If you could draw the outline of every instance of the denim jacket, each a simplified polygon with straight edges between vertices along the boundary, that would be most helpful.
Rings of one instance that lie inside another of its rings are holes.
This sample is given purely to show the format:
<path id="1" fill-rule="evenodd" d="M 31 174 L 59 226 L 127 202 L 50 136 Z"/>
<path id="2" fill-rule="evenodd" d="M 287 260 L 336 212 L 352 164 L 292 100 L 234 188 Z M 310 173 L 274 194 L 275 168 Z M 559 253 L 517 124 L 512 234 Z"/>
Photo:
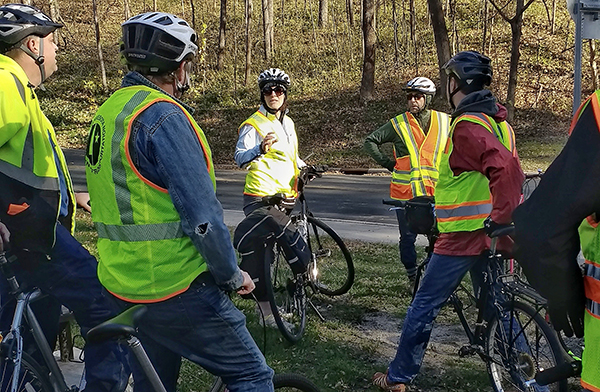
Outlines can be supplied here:
<path id="1" fill-rule="evenodd" d="M 196 135 L 186 116 L 177 105 L 167 102 L 157 102 L 145 109 L 135 120 L 132 126 L 130 143 L 133 163 L 142 175 L 154 183 L 167 189 L 180 216 L 182 228 L 185 234 L 189 236 L 200 253 L 206 261 L 208 269 L 219 286 L 225 290 L 232 291 L 242 286 L 243 279 L 231 241 L 230 233 L 223 220 L 223 209 L 216 196 L 207 168 L 204 153 Z M 137 72 L 129 72 L 123 80 L 122 87 L 141 85 L 148 86 L 168 94 Z M 178 101 L 191 114 L 193 109 Z"/>

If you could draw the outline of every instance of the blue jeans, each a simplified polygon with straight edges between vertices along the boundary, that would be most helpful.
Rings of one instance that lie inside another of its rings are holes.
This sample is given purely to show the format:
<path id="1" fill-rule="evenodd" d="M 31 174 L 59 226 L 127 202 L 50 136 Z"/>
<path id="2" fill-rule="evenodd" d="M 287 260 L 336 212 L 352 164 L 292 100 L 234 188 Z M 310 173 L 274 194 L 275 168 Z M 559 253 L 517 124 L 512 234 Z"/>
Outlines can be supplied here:
<path id="1" fill-rule="evenodd" d="M 264 392 L 273 391 L 273 371 L 268 367 L 264 358 L 246 327 L 244 314 L 234 306 L 227 294 L 218 287 L 209 273 L 205 272 L 198 277 L 184 293 L 164 301 L 146 304 L 148 310 L 139 323 L 139 338 L 167 391 L 175 391 L 181 363 L 181 357 L 185 357 L 201 366 L 212 374 L 221 377 L 231 392 Z M 140 370 L 136 360 L 132 361 L 136 392 L 153 390 Z M 122 302 L 123 307 L 132 305 Z"/>
<path id="2" fill-rule="evenodd" d="M 36 286 L 73 312 L 84 337 L 89 329 L 118 314 L 120 309 L 115 301 L 105 293 L 97 277 L 97 260 L 59 223 L 56 232 L 56 243 L 50 255 L 51 260 L 43 260 L 27 265 L 27 261 L 20 262 L 14 268 L 18 280 L 32 286 Z M 113 341 L 97 344 L 86 344 L 84 349 L 85 359 L 86 392 L 105 391 L 115 392 L 125 390 L 130 372 L 128 361 L 127 348 Z M 43 320 L 56 315 L 56 310 L 41 312 L 34 307 L 36 314 Z M 14 303 L 3 309 L 3 319 L 14 307 Z"/>
<path id="3" fill-rule="evenodd" d="M 399 240 L 399 247 L 400 259 L 406 270 L 408 276 L 413 276 L 416 274 L 417 266 L 417 259 L 415 245 L 417 235 L 410 231 L 406 218 L 404 209 L 397 209 L 396 212 L 399 228 L 400 237 Z"/>
<path id="4" fill-rule="evenodd" d="M 420 369 L 428 342 L 431 334 L 433 323 L 441 308 L 460 283 L 465 274 L 481 260 L 479 256 L 446 256 L 433 253 L 426 269 L 419 288 L 414 299 L 408 309 L 403 325 L 396 356 L 389 366 L 388 371 L 388 379 L 393 382 L 410 383 L 416 376 Z M 472 274 L 474 281 L 476 274 Z"/>

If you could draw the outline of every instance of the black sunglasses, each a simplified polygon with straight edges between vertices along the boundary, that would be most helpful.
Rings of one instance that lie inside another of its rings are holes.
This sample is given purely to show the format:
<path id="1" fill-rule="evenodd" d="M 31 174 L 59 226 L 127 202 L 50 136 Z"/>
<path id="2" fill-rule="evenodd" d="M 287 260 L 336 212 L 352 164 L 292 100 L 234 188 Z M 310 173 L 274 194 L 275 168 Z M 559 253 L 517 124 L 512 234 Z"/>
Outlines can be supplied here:
<path id="1" fill-rule="evenodd" d="M 417 99 L 418 100 L 424 97 L 424 94 L 420 93 L 411 93 L 407 94 L 407 100 L 409 101 L 413 99 Z"/>
<path id="2" fill-rule="evenodd" d="M 281 86 L 267 86 L 262 89 L 262 94 L 267 95 L 271 95 L 272 92 L 275 92 L 276 96 L 280 96 L 286 92 L 285 88 Z"/>

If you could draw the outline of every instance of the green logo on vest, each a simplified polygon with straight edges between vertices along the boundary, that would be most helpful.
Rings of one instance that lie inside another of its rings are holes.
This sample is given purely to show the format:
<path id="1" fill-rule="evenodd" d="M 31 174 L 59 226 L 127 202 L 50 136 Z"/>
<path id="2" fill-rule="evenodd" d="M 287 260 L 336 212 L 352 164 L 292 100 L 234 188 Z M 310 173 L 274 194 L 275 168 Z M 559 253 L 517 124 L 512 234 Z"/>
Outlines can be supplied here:
<path id="1" fill-rule="evenodd" d="M 89 136 L 86 157 L 86 164 L 95 175 L 99 172 L 101 159 L 104 151 L 105 133 L 105 122 L 103 116 L 97 116 L 92 123 Z"/>

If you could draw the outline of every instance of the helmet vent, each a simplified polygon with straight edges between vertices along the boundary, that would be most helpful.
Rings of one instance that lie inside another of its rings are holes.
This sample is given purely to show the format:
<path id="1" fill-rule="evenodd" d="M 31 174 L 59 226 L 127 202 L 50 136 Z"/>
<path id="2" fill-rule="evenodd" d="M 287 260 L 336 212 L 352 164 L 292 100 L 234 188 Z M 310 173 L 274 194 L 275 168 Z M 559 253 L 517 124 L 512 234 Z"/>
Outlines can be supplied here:
<path id="1" fill-rule="evenodd" d="M 165 16 L 163 16 L 163 17 L 155 21 L 155 23 L 167 26 L 173 24 L 172 20 L 169 18 Z"/>

